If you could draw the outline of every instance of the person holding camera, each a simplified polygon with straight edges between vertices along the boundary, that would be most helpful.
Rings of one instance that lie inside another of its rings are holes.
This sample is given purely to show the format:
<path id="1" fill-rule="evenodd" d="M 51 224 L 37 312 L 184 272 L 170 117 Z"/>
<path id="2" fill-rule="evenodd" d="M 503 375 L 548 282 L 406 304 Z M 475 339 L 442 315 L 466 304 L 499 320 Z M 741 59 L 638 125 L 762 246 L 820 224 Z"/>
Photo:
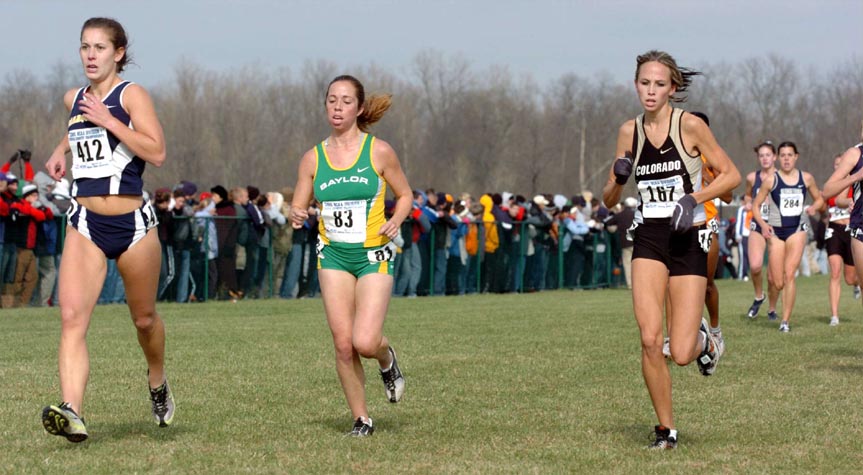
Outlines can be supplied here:
<path id="1" fill-rule="evenodd" d="M 26 182 L 32 182 L 34 179 L 34 171 L 31 164 L 32 155 L 30 150 L 24 149 L 18 149 L 0 169 L 0 172 L 9 175 L 13 164 L 18 163 L 19 165 L 19 173 L 23 173 L 23 177 Z"/>
<path id="2" fill-rule="evenodd" d="M 14 221 L 13 230 L 14 242 L 18 249 L 13 296 L 13 306 L 22 307 L 29 304 L 36 286 L 38 277 L 37 268 L 37 263 L 34 251 L 38 232 L 38 223 L 53 219 L 54 215 L 51 210 L 38 201 L 38 187 L 32 183 L 23 187 L 21 200 L 14 203 L 10 206 Z"/>

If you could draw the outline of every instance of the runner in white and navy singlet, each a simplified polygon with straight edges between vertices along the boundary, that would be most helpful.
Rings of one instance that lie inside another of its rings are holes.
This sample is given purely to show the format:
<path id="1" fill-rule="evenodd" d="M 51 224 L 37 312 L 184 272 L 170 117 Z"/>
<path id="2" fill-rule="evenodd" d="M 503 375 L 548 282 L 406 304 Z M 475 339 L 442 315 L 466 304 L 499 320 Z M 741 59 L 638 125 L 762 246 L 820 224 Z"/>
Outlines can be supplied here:
<path id="1" fill-rule="evenodd" d="M 772 189 L 769 194 L 770 198 L 767 221 L 773 228 L 774 235 L 783 241 L 795 233 L 808 231 L 809 227 L 808 219 L 802 217 L 807 193 L 807 189 L 803 177 L 803 172 L 798 170 L 797 181 L 790 184 L 785 182 L 777 171 L 774 177 Z"/>
<path id="2" fill-rule="evenodd" d="M 146 162 L 137 156 L 112 133 L 86 120 L 82 113 L 80 103 L 90 86 L 79 89 L 73 102 L 68 128 L 73 157 L 76 161 L 71 170 L 75 178 L 71 192 L 72 197 L 110 195 L 141 195 L 143 190 L 143 174 Z M 123 93 L 132 82 L 124 81 L 115 86 L 102 101 L 108 109 L 112 116 L 128 127 L 132 126 L 131 118 L 123 105 Z"/>
<path id="3" fill-rule="evenodd" d="M 767 242 L 763 236 L 761 228 L 753 217 L 752 204 L 763 184 L 763 177 L 769 177 L 775 175 L 776 148 L 770 140 L 763 142 L 754 148 L 760 167 L 757 170 L 748 174 L 746 178 L 747 189 L 744 198 L 747 217 L 751 231 L 747 240 L 747 254 L 750 272 L 750 277 L 754 292 L 754 300 L 747 313 L 748 318 L 756 318 L 763 303 L 768 299 L 768 295 L 764 292 L 762 275 L 764 267 L 764 257 L 767 250 Z M 777 292 L 771 292 L 772 288 L 768 287 L 769 301 L 768 319 L 774 320 L 778 318 L 775 311 L 779 296 Z M 766 200 L 761 206 L 760 211 L 763 217 L 768 214 L 770 207 Z"/>
<path id="4" fill-rule="evenodd" d="M 790 319 L 796 299 L 796 274 L 808 239 L 809 219 L 822 209 L 824 201 L 812 175 L 796 168 L 799 155 L 796 144 L 786 141 L 778 146 L 778 167 L 774 175 L 766 178 L 752 204 L 753 218 L 761 228 L 764 239 L 768 241 L 770 247 L 768 281 L 772 307 L 772 297 L 782 291 L 782 320 L 778 329 L 784 333 L 790 332 Z M 767 217 L 761 215 L 761 205 L 769 200 L 771 202 Z M 812 204 L 807 206 L 805 202 L 807 196 L 811 196 Z"/>
<path id="5" fill-rule="evenodd" d="M 150 96 L 141 86 L 124 80 L 119 76 L 128 61 L 128 39 L 123 26 L 113 18 L 88 18 L 80 31 L 78 51 L 88 86 L 67 91 L 63 97 L 69 116 L 66 132 L 46 163 L 49 175 L 57 181 L 67 173 L 67 156 L 71 151 L 72 199 L 58 276 L 58 298 L 62 320 L 59 357 L 61 403 L 47 406 L 42 410 L 42 424 L 47 433 L 64 437 L 71 442 L 81 442 L 89 436 L 81 413 L 90 369 L 87 330 L 105 278 L 108 259 L 113 259 L 123 280 L 128 308 L 147 364 L 139 373 L 142 392 L 146 381 L 149 392 L 153 421 L 164 428 L 173 422 L 174 400 L 165 375 L 165 326 L 155 307 L 161 259 L 161 246 L 155 228 L 157 224 L 153 207 L 144 199 L 142 175 L 147 162 L 160 167 L 166 158 L 164 134 Z"/>

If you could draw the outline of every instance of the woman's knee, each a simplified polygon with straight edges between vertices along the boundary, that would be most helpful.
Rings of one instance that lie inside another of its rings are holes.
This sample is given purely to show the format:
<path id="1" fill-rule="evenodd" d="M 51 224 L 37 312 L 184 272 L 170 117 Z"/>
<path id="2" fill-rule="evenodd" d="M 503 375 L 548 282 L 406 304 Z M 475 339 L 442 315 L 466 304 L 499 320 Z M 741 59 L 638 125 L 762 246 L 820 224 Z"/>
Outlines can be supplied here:
<path id="1" fill-rule="evenodd" d="M 61 306 L 61 325 L 63 330 L 86 329 L 88 325 L 90 314 L 77 308 L 65 306 Z"/>
<path id="2" fill-rule="evenodd" d="M 152 332 L 159 321 L 158 315 L 154 309 L 149 310 L 139 311 L 132 311 L 132 320 L 138 332 L 148 333 Z"/>
<path id="3" fill-rule="evenodd" d="M 670 349 L 671 353 L 671 358 L 674 363 L 679 366 L 684 366 L 688 364 L 693 361 L 695 356 L 693 348 L 694 344 L 684 345 L 677 346 L 671 345 Z"/>
<path id="4" fill-rule="evenodd" d="M 372 358 L 376 356 L 380 348 L 382 337 L 379 335 L 375 336 L 355 336 L 353 340 L 353 347 L 363 358 Z"/>
<path id="5" fill-rule="evenodd" d="M 649 355 L 661 354 L 663 343 L 663 337 L 661 332 L 656 333 L 646 334 L 642 333 L 641 338 L 642 351 Z"/>
<path id="6" fill-rule="evenodd" d="M 350 338 L 339 338 L 334 340 L 334 346 L 335 350 L 336 358 L 338 362 L 346 363 L 350 363 L 353 361 L 354 349 L 352 342 Z"/>
<path id="7" fill-rule="evenodd" d="M 775 290 L 779 291 L 783 290 L 786 282 L 784 275 L 779 278 L 775 278 L 772 276 L 768 276 L 768 282 Z"/>

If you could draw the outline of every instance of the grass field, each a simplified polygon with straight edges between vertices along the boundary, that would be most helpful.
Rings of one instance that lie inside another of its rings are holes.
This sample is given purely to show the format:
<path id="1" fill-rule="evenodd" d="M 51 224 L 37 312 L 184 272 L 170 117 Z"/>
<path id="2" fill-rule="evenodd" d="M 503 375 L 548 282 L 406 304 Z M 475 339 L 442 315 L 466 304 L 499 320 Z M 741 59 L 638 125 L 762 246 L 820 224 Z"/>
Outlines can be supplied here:
<path id="1" fill-rule="evenodd" d="M 693 366 L 673 369 L 676 418 L 681 440 L 678 450 L 658 453 L 644 450 L 656 420 L 640 373 L 639 341 L 628 290 L 558 291 L 523 295 L 450 297 L 393 300 L 386 327 L 408 382 L 404 400 L 395 406 L 386 402 L 374 363 L 366 362 L 368 399 L 377 432 L 367 440 L 344 437 L 352 422 L 335 373 L 331 343 L 320 300 L 276 300 L 158 306 L 168 327 L 168 370 L 178 407 L 173 427 L 160 430 L 150 418 L 144 361 L 124 306 L 98 307 L 90 329 L 91 374 L 84 412 L 91 438 L 77 446 L 43 432 L 39 417 L 43 404 L 60 402 L 56 363 L 59 321 L 56 309 L 3 310 L 0 314 L 0 371 L 4 400 L 0 408 L 0 473 L 429 473 L 440 472 L 477 473 L 863 473 L 863 311 L 847 287 L 843 291 L 840 327 L 828 327 L 827 278 L 800 279 L 798 303 L 790 334 L 780 334 L 775 323 L 766 321 L 766 305 L 755 322 L 743 317 L 753 294 L 749 283 L 721 281 L 721 316 L 728 349 L 714 376 L 705 379 Z"/>

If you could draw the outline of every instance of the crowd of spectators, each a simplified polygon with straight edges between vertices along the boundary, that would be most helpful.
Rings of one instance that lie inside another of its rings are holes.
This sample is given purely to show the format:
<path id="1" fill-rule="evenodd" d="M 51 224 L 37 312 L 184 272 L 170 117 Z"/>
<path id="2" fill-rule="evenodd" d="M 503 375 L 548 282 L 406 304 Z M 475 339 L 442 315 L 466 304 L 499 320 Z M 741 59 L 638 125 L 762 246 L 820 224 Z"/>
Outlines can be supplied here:
<path id="1" fill-rule="evenodd" d="M 395 241 L 399 249 L 394 264 L 394 295 L 407 297 L 480 293 L 536 292 L 548 289 L 630 286 L 632 243 L 624 236 L 632 223 L 637 200 L 630 198 L 608 210 L 588 190 L 571 196 L 538 194 L 530 198 L 509 192 L 487 193 L 475 198 L 468 193 L 452 194 L 429 189 L 414 191 L 412 212 Z M 239 186 L 229 189 L 220 184 L 203 191 L 192 181 L 182 180 L 172 188 L 159 188 L 144 198 L 152 200 L 159 221 L 158 232 L 163 251 L 158 293 L 159 300 L 182 302 L 268 298 L 311 298 L 317 294 L 316 251 L 318 223 L 317 205 L 313 202 L 308 219 L 301 229 L 293 229 L 286 219 L 293 193 L 291 188 L 263 193 L 255 186 Z M 55 182 L 43 172 L 33 173 L 28 150 L 20 150 L 0 170 L 0 242 L 2 249 L 0 276 L 3 280 L 2 306 L 48 306 L 56 303 L 56 280 L 65 229 L 65 213 L 71 203 L 68 181 Z M 737 250 L 744 237 L 733 215 L 720 225 L 721 274 L 745 279 L 745 261 Z M 100 303 L 123 303 L 125 295 L 115 262 L 109 261 Z M 394 203 L 387 200 L 386 209 L 391 213 Z M 22 178 L 11 171 L 16 165 Z"/>

